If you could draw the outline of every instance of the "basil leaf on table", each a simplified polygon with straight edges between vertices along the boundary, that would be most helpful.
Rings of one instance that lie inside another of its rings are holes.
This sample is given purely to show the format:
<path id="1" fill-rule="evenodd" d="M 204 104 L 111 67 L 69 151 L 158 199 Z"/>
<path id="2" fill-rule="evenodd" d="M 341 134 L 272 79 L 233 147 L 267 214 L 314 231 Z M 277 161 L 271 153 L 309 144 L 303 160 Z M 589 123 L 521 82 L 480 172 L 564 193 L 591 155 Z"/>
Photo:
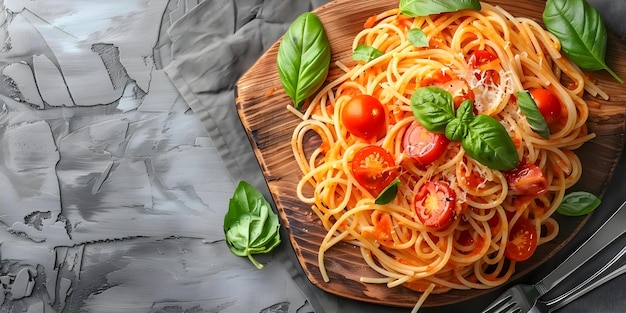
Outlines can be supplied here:
<path id="1" fill-rule="evenodd" d="M 323 26 L 316 14 L 309 12 L 305 12 L 298 17 L 289 27 L 279 45 L 277 56 L 277 64 L 280 80 L 287 94 L 294 101 L 294 107 L 299 108 L 304 100 L 314 94 L 323 84 L 328 74 L 331 56 L 330 44 Z"/>
<path id="2" fill-rule="evenodd" d="M 410 43 L 414 46 L 419 47 L 427 47 L 429 44 L 428 39 L 426 35 L 421 29 L 417 28 L 413 28 L 408 31 L 408 39 Z"/>
<path id="3" fill-rule="evenodd" d="M 412 17 L 425 16 L 433 14 L 437 14 L 447 12 L 453 12 L 465 9 L 481 10 L 481 5 L 479 0 L 458 0 L 454 1 L 446 0 L 401 0 L 399 4 L 400 13 Z"/>
<path id="4" fill-rule="evenodd" d="M 557 212 L 562 215 L 569 216 L 580 216 L 585 215 L 593 211 L 600 205 L 601 201 L 598 197 L 588 192 L 581 191 L 577 191 L 565 195 L 562 201 L 557 208 Z"/>
<path id="5" fill-rule="evenodd" d="M 396 196 L 398 191 L 398 187 L 401 183 L 401 181 L 397 178 L 396 178 L 379 194 L 374 203 L 379 205 L 383 205 L 388 203 L 392 201 Z"/>
<path id="6" fill-rule="evenodd" d="M 531 129 L 538 134 L 544 138 L 549 139 L 550 137 L 550 130 L 543 116 L 539 110 L 537 104 L 528 91 L 520 91 L 516 93 L 518 106 L 524 115 Z"/>
<path id="7" fill-rule="evenodd" d="M 599 13 L 590 5 L 584 0 L 547 0 L 543 14 L 543 21 L 548 31 L 555 35 L 561 41 L 562 50 L 567 57 L 583 69 L 591 71 L 604 69 L 608 72 L 620 83 L 625 82 L 619 76 L 608 67 L 605 61 L 607 34 L 605 26 Z"/>
<path id="8" fill-rule="evenodd" d="M 415 116 L 422 126 L 431 132 L 440 133 L 445 133 L 446 125 L 455 118 L 455 112 L 453 99 L 450 93 L 439 87 L 430 86 L 428 87 L 421 87 L 414 91 L 410 100 L 410 105 Z"/>
<path id="9" fill-rule="evenodd" d="M 371 46 L 365 45 L 358 45 L 353 52 L 353 59 L 356 61 L 360 61 L 369 62 L 379 57 L 384 55 L 385 54 L 381 51 Z"/>
<path id="10" fill-rule="evenodd" d="M 258 269 L 262 269 L 263 265 L 254 259 L 253 254 L 258 254 L 271 252 L 281 241 L 280 237 L 278 216 L 273 212 L 271 207 L 260 192 L 247 182 L 241 181 L 236 188 L 233 196 L 229 202 L 229 208 L 224 218 L 224 222 L 223 226 L 227 245 L 231 252 L 238 256 L 247 257 Z"/>
<path id="11" fill-rule="evenodd" d="M 519 163 L 519 157 L 515 146 L 505 127 L 495 119 L 486 115 L 477 115 L 469 125 L 467 135 L 462 139 L 461 144 L 467 154 L 476 161 L 490 168 L 498 170 L 509 170 L 517 167 Z"/>

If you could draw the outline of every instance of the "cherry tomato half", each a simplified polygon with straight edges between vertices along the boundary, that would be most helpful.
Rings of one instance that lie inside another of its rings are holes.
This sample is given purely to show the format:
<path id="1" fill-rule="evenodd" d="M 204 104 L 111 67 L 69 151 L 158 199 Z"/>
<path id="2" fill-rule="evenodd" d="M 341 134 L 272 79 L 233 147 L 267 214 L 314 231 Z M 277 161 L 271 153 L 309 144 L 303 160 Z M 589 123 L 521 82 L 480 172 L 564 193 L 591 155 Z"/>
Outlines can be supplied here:
<path id="1" fill-rule="evenodd" d="M 450 140 L 443 134 L 432 133 L 426 129 L 419 123 L 414 121 L 409 126 L 403 135 L 402 144 L 405 154 L 414 159 L 418 163 L 422 165 L 427 165 L 438 159 L 445 151 Z"/>
<path id="2" fill-rule="evenodd" d="M 548 185 L 546 177 L 540 168 L 534 164 L 529 164 L 525 162 L 521 162 L 515 169 L 503 172 L 508 184 L 510 193 L 514 195 L 535 196 L 541 195 L 547 191 Z"/>
<path id="3" fill-rule="evenodd" d="M 421 186 L 414 198 L 413 207 L 419 220 L 427 227 L 440 228 L 446 227 L 453 221 L 454 215 L 454 208 L 456 201 L 456 194 L 446 181 L 429 181 Z"/>
<path id="4" fill-rule="evenodd" d="M 524 261 L 531 257 L 536 249 L 538 241 L 537 232 L 534 225 L 527 219 L 523 217 L 520 217 L 513 226 L 509 234 L 509 240 L 505 248 L 504 256 L 510 260 L 519 262 Z"/>
<path id="5" fill-rule="evenodd" d="M 468 64 L 472 70 L 479 69 L 475 73 L 476 78 L 480 80 L 484 77 L 485 83 L 498 83 L 500 79 L 499 74 L 495 65 L 496 62 L 492 62 L 498 59 L 497 55 L 487 50 L 476 50 L 471 53 Z"/>
<path id="6" fill-rule="evenodd" d="M 369 190 L 376 196 L 394 180 L 399 174 L 394 159 L 391 154 L 381 147 L 371 145 L 363 148 L 356 152 L 351 164 L 352 174 L 360 185 Z"/>
<path id="7" fill-rule="evenodd" d="M 384 136 L 387 129 L 387 115 L 384 107 L 379 100 L 372 96 L 368 95 L 358 95 L 351 98 L 343 107 L 341 111 L 341 120 L 348 131 L 355 136 L 368 140 L 374 138 L 380 138 Z"/>
<path id="8" fill-rule="evenodd" d="M 530 89 L 530 93 L 538 108 L 540 112 L 544 118 L 547 124 L 550 128 L 556 125 L 561 122 L 562 116 L 562 105 L 558 97 L 548 89 L 538 88 Z"/>

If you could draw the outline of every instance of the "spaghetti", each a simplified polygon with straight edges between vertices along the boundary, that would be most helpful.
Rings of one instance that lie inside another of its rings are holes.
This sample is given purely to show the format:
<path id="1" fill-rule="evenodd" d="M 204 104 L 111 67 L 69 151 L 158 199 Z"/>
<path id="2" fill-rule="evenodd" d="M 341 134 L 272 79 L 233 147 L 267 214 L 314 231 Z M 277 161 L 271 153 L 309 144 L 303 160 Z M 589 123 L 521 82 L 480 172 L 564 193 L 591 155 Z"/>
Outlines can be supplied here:
<path id="1" fill-rule="evenodd" d="M 369 62 L 358 62 L 354 65 L 336 64 L 345 73 L 324 86 L 310 102 L 293 134 L 292 149 L 303 175 L 297 187 L 298 198 L 310 205 L 328 231 L 319 249 L 319 265 L 324 279 L 328 281 L 324 260 L 325 253 L 339 242 L 346 241 L 358 246 L 366 263 L 381 276 L 360 278 L 363 282 L 382 283 L 392 287 L 402 285 L 427 294 L 445 292 L 452 289 L 491 288 L 507 281 L 515 271 L 515 263 L 521 260 L 510 252 L 508 246 L 518 244 L 516 234 L 522 224 L 531 226 L 524 229 L 538 245 L 553 239 L 558 233 L 558 223 L 551 217 L 567 190 L 581 177 L 581 163 L 572 151 L 594 137 L 585 127 L 589 109 L 582 97 L 584 91 L 607 98 L 575 65 L 561 55 L 559 41 L 531 19 L 515 17 L 501 8 L 482 3 L 481 11 L 470 10 L 413 18 L 401 15 L 397 9 L 389 10 L 369 19 L 362 31 L 354 38 L 353 49 L 365 44 L 383 53 Z M 491 116 L 502 124 L 515 144 L 521 165 L 512 171 L 493 170 L 470 158 L 458 142 L 446 143 L 441 155 L 430 162 L 415 162 L 406 139 L 417 121 L 411 109 L 410 98 L 414 91 L 423 86 L 437 86 L 451 93 L 456 102 L 472 99 L 474 113 Z M 550 125 L 551 136 L 548 140 L 534 132 L 517 105 L 515 92 L 535 89 L 548 90 L 558 98 L 562 112 L 555 125 Z M 348 131 L 342 116 L 350 100 L 360 95 L 369 95 L 379 100 L 386 112 L 384 135 L 367 138 Z M 388 174 L 400 181 L 397 196 L 389 203 L 380 205 L 373 203 L 382 190 L 367 185 L 355 172 L 355 163 L 385 165 L 378 178 Z M 451 219 L 432 224 L 416 208 L 419 201 L 426 210 L 450 204 Z M 408 32 L 412 29 L 420 29 L 429 41 L 426 47 L 418 47 L 410 42 Z M 371 146 L 381 148 L 391 158 L 380 160 L 382 152 L 357 161 L 357 154 Z M 306 150 L 312 131 L 321 139 L 321 145 L 312 151 Z"/>

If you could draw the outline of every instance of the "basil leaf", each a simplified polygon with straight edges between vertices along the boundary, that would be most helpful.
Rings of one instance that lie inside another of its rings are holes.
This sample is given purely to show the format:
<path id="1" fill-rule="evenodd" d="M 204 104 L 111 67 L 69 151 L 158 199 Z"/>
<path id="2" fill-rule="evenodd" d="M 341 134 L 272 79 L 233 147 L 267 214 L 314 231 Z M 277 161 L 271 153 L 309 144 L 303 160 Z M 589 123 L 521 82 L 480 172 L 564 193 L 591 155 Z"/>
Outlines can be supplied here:
<path id="1" fill-rule="evenodd" d="M 569 216 L 580 216 L 585 215 L 591 212 L 595 209 L 600 205 L 601 201 L 598 197 L 590 193 L 582 191 L 578 191 L 567 194 L 564 198 L 557 208 L 557 212 L 562 215 Z"/>
<path id="2" fill-rule="evenodd" d="M 457 110 L 456 115 L 463 123 L 469 123 L 473 120 L 475 115 L 474 114 L 473 109 L 474 109 L 473 105 L 473 101 L 468 99 L 462 102 Z"/>
<path id="3" fill-rule="evenodd" d="M 516 93 L 518 106 L 524 115 L 531 129 L 538 134 L 544 138 L 549 139 L 551 134 L 550 135 L 550 130 L 543 116 L 539 110 L 537 104 L 528 91 L 520 91 Z"/>
<path id="4" fill-rule="evenodd" d="M 374 203 L 379 205 L 383 205 L 388 203 L 392 201 L 396 196 L 398 191 L 398 187 L 401 183 L 401 181 L 397 178 L 396 178 L 379 194 Z"/>
<path id="5" fill-rule="evenodd" d="M 358 45 L 353 52 L 353 59 L 356 61 L 360 61 L 369 62 L 385 54 L 381 51 L 371 46 L 365 45 Z"/>
<path id="6" fill-rule="evenodd" d="M 410 99 L 410 104 L 413 112 L 416 118 L 424 128 L 432 132 L 439 133 L 445 133 L 446 124 L 455 118 L 455 113 L 452 95 L 448 92 L 438 87 L 430 86 L 428 87 L 422 87 L 415 90 Z"/>
<path id="7" fill-rule="evenodd" d="M 467 136 L 468 131 L 468 124 L 463 122 L 460 118 L 455 118 L 449 122 L 446 126 L 445 131 L 445 135 L 449 140 L 454 141 L 460 141 Z"/>
<path id="8" fill-rule="evenodd" d="M 490 168 L 498 170 L 509 170 L 517 167 L 519 163 L 519 157 L 515 146 L 504 126 L 495 119 L 486 115 L 477 115 L 469 125 L 467 135 L 462 139 L 461 144 L 467 154 L 478 162 Z"/>
<path id="9" fill-rule="evenodd" d="M 282 39 L 278 49 L 277 58 L 277 64 L 280 80 L 287 94 L 294 101 L 294 107 L 299 108 L 304 100 L 314 94 L 323 84 L 328 74 L 331 55 L 330 44 L 323 26 L 318 17 L 313 13 L 309 12 L 305 12 L 298 17 L 289 27 Z"/>
<path id="10" fill-rule="evenodd" d="M 473 105 L 473 101 L 468 99 L 468 100 L 463 101 L 457 110 L 456 114 L 456 118 L 449 122 L 446 126 L 445 130 L 445 134 L 447 138 L 453 141 L 460 141 L 467 135 L 468 131 L 469 124 L 474 118 Z"/>
<path id="11" fill-rule="evenodd" d="M 399 5 L 400 13 L 412 17 L 424 16 L 446 12 L 453 12 L 465 9 L 481 10 L 481 6 L 479 0 L 458 0 L 454 1 L 446 0 L 401 0 Z"/>
<path id="12" fill-rule="evenodd" d="M 267 253 L 272 251 L 281 241 L 280 237 L 278 216 L 273 212 L 270 205 L 259 191 L 245 181 L 241 181 L 236 188 L 234 194 L 229 203 L 229 208 L 224 218 L 224 222 L 223 226 L 227 245 L 231 252 L 238 256 L 247 256 L 252 263 L 259 269 L 263 269 L 263 265 L 254 259 L 253 254 Z"/>
<path id="13" fill-rule="evenodd" d="M 417 47 L 427 47 L 429 44 L 428 39 L 426 35 L 421 29 L 417 28 L 413 28 L 408 31 L 408 39 L 411 44 Z"/>
<path id="14" fill-rule="evenodd" d="M 562 50 L 567 57 L 583 69 L 591 71 L 603 69 L 609 72 L 620 83 L 624 82 L 621 78 L 608 67 L 605 61 L 607 35 L 605 26 L 599 13 L 590 5 L 584 0 L 547 0 L 543 15 L 543 21 L 548 31 L 555 35 L 561 41 Z"/>

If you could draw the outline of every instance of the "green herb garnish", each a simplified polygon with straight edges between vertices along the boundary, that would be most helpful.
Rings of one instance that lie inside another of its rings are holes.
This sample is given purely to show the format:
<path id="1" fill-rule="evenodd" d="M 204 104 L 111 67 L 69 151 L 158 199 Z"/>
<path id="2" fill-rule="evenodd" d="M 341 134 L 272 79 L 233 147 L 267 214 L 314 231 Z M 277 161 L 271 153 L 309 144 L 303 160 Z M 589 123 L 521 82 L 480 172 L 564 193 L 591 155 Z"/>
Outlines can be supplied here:
<path id="1" fill-rule="evenodd" d="M 516 93 L 518 106 L 524 115 L 531 129 L 538 134 L 546 139 L 550 139 L 550 130 L 543 116 L 539 110 L 537 104 L 528 91 L 520 91 Z"/>
<path id="2" fill-rule="evenodd" d="M 448 12 L 454 12 L 465 9 L 481 10 L 481 6 L 479 0 L 458 0 L 454 1 L 446 0 L 401 0 L 399 5 L 400 13 L 411 17 L 424 16 Z"/>
<path id="3" fill-rule="evenodd" d="M 374 203 L 379 205 L 383 205 L 388 203 L 392 201 L 396 196 L 398 191 L 398 188 L 401 183 L 401 181 L 397 178 L 396 178 L 379 194 Z"/>
<path id="4" fill-rule="evenodd" d="M 519 156 L 512 140 L 505 128 L 495 119 L 486 115 L 480 115 L 474 116 L 473 109 L 473 102 L 469 100 L 464 101 L 455 113 L 452 95 L 448 92 L 438 87 L 431 86 L 417 89 L 411 97 L 411 108 L 416 118 L 421 125 L 428 130 L 435 133 L 445 133 L 446 137 L 453 141 L 459 141 L 467 154 L 476 161 L 490 168 L 498 170 L 509 170 L 515 168 L 519 163 Z"/>
<path id="5" fill-rule="evenodd" d="M 416 47 L 427 47 L 429 44 L 428 39 L 426 35 L 421 29 L 417 28 L 413 28 L 408 31 L 408 39 L 410 43 Z"/>
<path id="6" fill-rule="evenodd" d="M 569 216 L 580 216 L 585 215 L 591 212 L 595 209 L 600 205 L 601 201 L 598 197 L 588 192 L 580 191 L 576 191 L 565 195 L 562 201 L 557 208 L 557 212 L 562 215 Z"/>
<path id="7" fill-rule="evenodd" d="M 543 15 L 543 21 L 548 31 L 555 35 L 561 43 L 562 50 L 567 57 L 583 69 L 591 71 L 604 69 L 608 72 L 620 83 L 625 82 L 619 76 L 608 67 L 605 61 L 607 34 L 605 26 L 599 13 L 584 0 L 547 0 Z"/>
<path id="8" fill-rule="evenodd" d="M 365 45 L 358 45 L 353 52 L 353 59 L 356 61 L 360 61 L 369 62 L 385 54 L 381 51 L 371 46 Z"/>
<path id="9" fill-rule="evenodd" d="M 229 203 L 229 208 L 224 218 L 224 222 L 223 226 L 227 245 L 231 252 L 238 256 L 246 256 L 258 269 L 262 269 L 263 265 L 254 259 L 253 254 L 258 254 L 271 252 L 281 241 L 280 237 L 278 216 L 273 212 L 271 207 L 260 192 L 247 182 L 241 181 L 236 188 L 234 194 Z"/>
<path id="10" fill-rule="evenodd" d="M 331 55 L 330 44 L 323 26 L 318 17 L 313 13 L 309 12 L 305 12 L 296 19 L 289 27 L 279 45 L 277 57 L 277 65 L 281 82 L 287 94 L 293 101 L 294 107 L 299 108 L 304 100 L 314 94 L 323 84 L 328 74 Z"/>

